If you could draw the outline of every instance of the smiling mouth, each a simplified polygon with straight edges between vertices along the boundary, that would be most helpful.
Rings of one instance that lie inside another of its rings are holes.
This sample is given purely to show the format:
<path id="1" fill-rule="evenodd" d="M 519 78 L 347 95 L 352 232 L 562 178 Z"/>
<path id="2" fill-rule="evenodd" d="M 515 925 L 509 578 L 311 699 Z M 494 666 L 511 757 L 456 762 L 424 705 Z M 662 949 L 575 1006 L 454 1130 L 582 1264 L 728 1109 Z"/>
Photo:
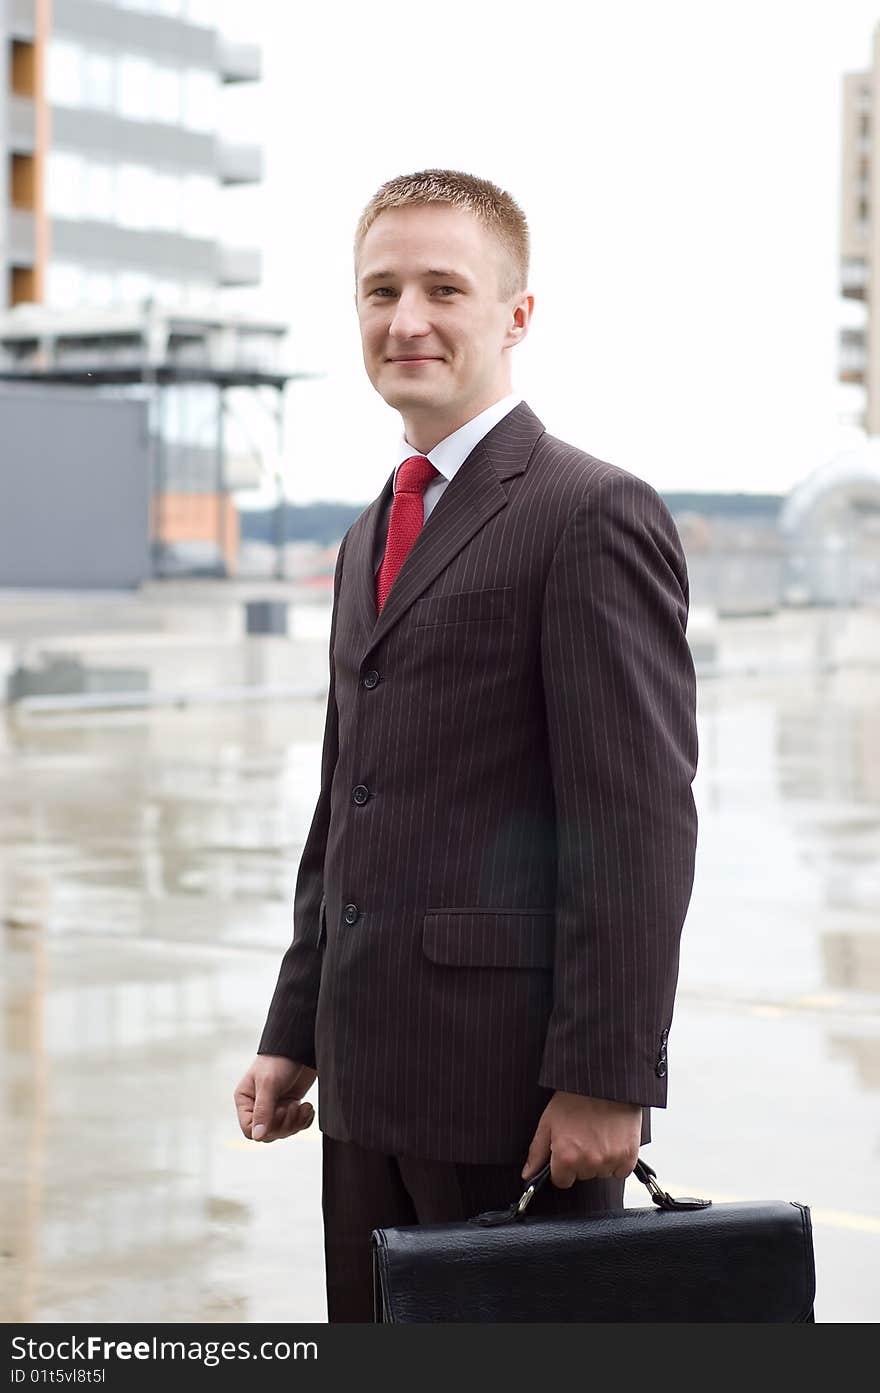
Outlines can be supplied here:
<path id="1" fill-rule="evenodd" d="M 421 357 L 401 358 L 394 358 L 387 360 L 393 363 L 411 363 L 418 362 L 443 361 L 440 358 L 432 356 L 419 356 Z"/>

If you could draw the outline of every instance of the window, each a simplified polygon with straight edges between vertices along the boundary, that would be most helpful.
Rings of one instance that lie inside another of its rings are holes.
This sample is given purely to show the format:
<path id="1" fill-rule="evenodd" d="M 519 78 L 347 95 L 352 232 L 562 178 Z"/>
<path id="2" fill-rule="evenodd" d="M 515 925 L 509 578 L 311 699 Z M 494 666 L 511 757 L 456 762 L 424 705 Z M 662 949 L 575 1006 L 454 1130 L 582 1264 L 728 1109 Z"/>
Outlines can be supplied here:
<path id="1" fill-rule="evenodd" d="M 147 229 L 152 226 L 154 189 L 152 172 L 146 167 L 125 163 L 118 168 L 117 186 L 118 200 L 118 220 L 120 225 L 135 229 Z"/>
<path id="2" fill-rule="evenodd" d="M 174 174 L 154 172 L 152 179 L 153 184 L 152 225 L 158 229 L 168 231 L 179 231 L 182 219 L 182 195 L 180 178 Z"/>
<path id="3" fill-rule="evenodd" d="M 151 296 L 153 292 L 153 278 L 146 273 L 134 271 L 126 271 L 119 273 L 117 279 L 117 291 L 118 303 L 125 305 L 130 305 L 139 303 Z"/>
<path id="4" fill-rule="evenodd" d="M 155 281 L 155 291 L 157 303 L 164 306 L 177 306 L 180 302 L 184 286 L 178 281 L 164 279 Z"/>
<path id="5" fill-rule="evenodd" d="M 53 38 L 49 44 L 47 70 L 47 90 L 49 102 L 62 106 L 77 107 L 83 105 L 83 52 L 77 44 L 64 40 Z"/>
<path id="6" fill-rule="evenodd" d="M 218 81 L 216 75 L 206 70 L 190 69 L 183 74 L 183 96 L 182 115 L 184 125 L 189 129 L 200 132 L 213 133 L 217 127 L 219 115 L 219 98 Z"/>
<path id="7" fill-rule="evenodd" d="M 51 215 L 63 218 L 77 219 L 83 216 L 84 161 L 78 154 L 61 150 L 52 150 L 47 157 L 47 207 Z"/>
<path id="8" fill-rule="evenodd" d="M 83 105 L 100 110 L 113 110 L 115 103 L 115 64 L 112 55 L 96 50 L 91 50 L 83 55 Z"/>
<path id="9" fill-rule="evenodd" d="M 186 176 L 183 181 L 183 210 L 182 229 L 187 235 L 212 239 L 216 237 L 218 228 L 218 186 L 212 178 L 200 176 Z"/>
<path id="10" fill-rule="evenodd" d="M 83 280 L 82 268 L 73 264 L 56 261 L 50 261 L 47 272 L 46 291 L 46 302 L 51 309 L 64 309 L 75 308 L 82 302 Z"/>
<path id="11" fill-rule="evenodd" d="M 183 76 L 180 70 L 171 67 L 157 66 L 154 73 L 154 118 L 167 124 L 179 125 L 181 121 Z"/>
<path id="12" fill-rule="evenodd" d="M 100 307 L 106 307 L 112 305 L 115 299 L 115 279 L 112 273 L 94 270 L 87 270 L 84 275 L 83 296 L 83 302 L 89 306 Z"/>
<path id="13" fill-rule="evenodd" d="M 213 28 L 217 26 L 217 5 L 216 0 L 182 0 L 181 8 L 183 17 L 195 24 Z"/>
<path id="14" fill-rule="evenodd" d="M 153 79 L 154 75 L 153 66 L 147 59 L 125 53 L 120 60 L 118 89 L 119 93 L 118 112 L 129 119 L 148 120 L 153 119 L 154 109 Z"/>
<path id="15" fill-rule="evenodd" d="M 112 222 L 116 221 L 116 167 L 96 162 L 84 164 L 84 216 L 93 219 Z"/>

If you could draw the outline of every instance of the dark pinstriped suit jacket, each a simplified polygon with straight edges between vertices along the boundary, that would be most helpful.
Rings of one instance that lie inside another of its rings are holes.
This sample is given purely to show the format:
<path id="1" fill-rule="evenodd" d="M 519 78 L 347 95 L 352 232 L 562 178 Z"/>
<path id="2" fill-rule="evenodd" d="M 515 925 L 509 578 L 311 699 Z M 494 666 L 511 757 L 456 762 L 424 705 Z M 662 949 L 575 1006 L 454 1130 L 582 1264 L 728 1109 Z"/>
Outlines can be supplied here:
<path id="1" fill-rule="evenodd" d="M 649 484 L 550 435 L 524 401 L 483 437 L 446 488 L 407 557 L 377 620 L 372 556 L 394 477 L 346 533 L 337 560 L 330 642 L 330 681 L 318 802 L 301 858 L 294 897 L 294 937 L 282 963 L 259 1048 L 318 1068 L 319 1127 L 331 1136 L 389 1153 L 468 1162 L 522 1162 L 543 1107 L 556 1089 L 644 1105 L 666 1106 L 666 1040 L 672 1017 L 682 928 L 693 885 L 697 820 L 691 785 L 696 769 L 695 673 L 686 636 L 688 581 L 680 540 L 667 507 Z"/>

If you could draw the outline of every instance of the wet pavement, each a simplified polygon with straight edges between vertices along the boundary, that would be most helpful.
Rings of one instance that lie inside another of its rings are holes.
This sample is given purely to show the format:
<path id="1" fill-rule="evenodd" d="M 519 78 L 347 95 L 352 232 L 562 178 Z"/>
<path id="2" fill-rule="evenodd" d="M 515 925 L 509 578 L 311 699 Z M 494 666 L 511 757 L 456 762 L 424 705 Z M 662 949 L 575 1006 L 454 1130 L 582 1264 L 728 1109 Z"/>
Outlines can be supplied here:
<path id="1" fill-rule="evenodd" d="M 318 787 L 324 696 L 277 701 L 48 715 L 0 722 L 0 952 L 4 1125 L 0 1147 L 0 1308 L 4 1321 L 324 1321 L 319 1128 L 272 1146 L 254 1146 L 238 1132 L 230 1092 L 253 1055 L 290 927 L 293 881 Z M 880 1253 L 880 664 L 864 659 L 880 649 L 880 614 L 863 613 L 845 668 L 822 662 L 842 630 L 803 613 L 723 626 L 728 662 L 700 682 L 700 770 L 694 787 L 700 819 L 697 877 L 683 939 L 680 987 L 670 1042 L 670 1108 L 653 1113 L 654 1140 L 645 1153 L 666 1188 L 722 1199 L 795 1198 L 813 1206 L 819 1321 L 875 1321 L 880 1313 L 873 1277 Z M 245 641 L 226 635 L 241 672 L 321 679 L 321 638 Z M 628 1203 L 647 1203 L 647 1193 L 630 1180 Z"/>

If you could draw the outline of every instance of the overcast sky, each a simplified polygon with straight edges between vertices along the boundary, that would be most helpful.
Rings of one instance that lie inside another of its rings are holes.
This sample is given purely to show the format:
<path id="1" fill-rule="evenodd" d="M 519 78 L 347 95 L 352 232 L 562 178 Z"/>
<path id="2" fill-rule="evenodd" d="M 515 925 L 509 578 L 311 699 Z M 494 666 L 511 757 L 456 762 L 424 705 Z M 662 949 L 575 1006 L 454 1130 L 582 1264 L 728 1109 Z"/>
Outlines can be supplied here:
<path id="1" fill-rule="evenodd" d="M 265 145 L 265 186 L 229 194 L 229 234 L 263 246 L 265 271 L 263 303 L 291 325 L 290 355 L 296 368 L 327 374 L 321 381 L 292 384 L 287 476 L 291 498 L 370 501 L 392 470 L 401 418 L 374 392 L 364 371 L 353 299 L 352 236 L 362 206 L 385 179 L 433 165 L 479 173 L 510 191 L 525 210 L 532 234 L 534 314 L 528 339 L 513 352 L 513 383 L 552 434 L 644 477 L 659 489 L 785 491 L 813 468 L 864 438 L 846 419 L 858 407 L 858 390 L 835 384 L 839 325 L 860 322 L 861 306 L 837 297 L 842 72 L 868 67 L 880 0 L 804 5 L 796 0 L 686 0 L 519 4 L 506 0 L 300 4 L 235 0 L 228 27 L 263 43 L 265 79 L 259 91 L 230 93 L 226 130 Z"/>

